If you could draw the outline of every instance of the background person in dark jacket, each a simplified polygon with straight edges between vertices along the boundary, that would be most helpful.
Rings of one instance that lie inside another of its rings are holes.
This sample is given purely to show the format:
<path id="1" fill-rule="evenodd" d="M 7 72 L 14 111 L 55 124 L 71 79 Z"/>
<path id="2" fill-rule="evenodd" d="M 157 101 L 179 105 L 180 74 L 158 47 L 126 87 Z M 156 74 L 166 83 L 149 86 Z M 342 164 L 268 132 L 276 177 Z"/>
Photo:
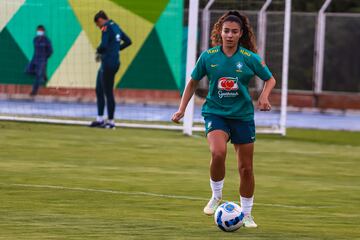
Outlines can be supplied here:
<path id="1" fill-rule="evenodd" d="M 41 84 L 44 84 L 47 80 L 46 69 L 48 58 L 52 55 L 53 51 L 51 43 L 47 36 L 45 36 L 45 29 L 43 25 L 39 25 L 36 32 L 36 36 L 33 41 L 34 45 L 34 54 L 32 59 L 26 68 L 26 73 L 36 76 L 30 95 L 35 97 Z"/>
<path id="2" fill-rule="evenodd" d="M 91 127 L 115 128 L 114 118 L 115 106 L 115 100 L 113 91 L 114 83 L 114 77 L 120 66 L 119 52 L 127 47 L 131 44 L 131 40 L 120 28 L 114 21 L 108 19 L 107 15 L 103 11 L 99 11 L 94 18 L 95 23 L 102 30 L 102 37 L 101 42 L 97 49 L 96 56 L 97 61 L 101 60 L 101 65 L 97 75 L 96 88 L 98 115 L 96 121 L 92 122 L 90 126 Z M 106 99 L 107 110 L 108 116 L 108 120 L 106 123 L 104 119 L 105 97 Z"/>

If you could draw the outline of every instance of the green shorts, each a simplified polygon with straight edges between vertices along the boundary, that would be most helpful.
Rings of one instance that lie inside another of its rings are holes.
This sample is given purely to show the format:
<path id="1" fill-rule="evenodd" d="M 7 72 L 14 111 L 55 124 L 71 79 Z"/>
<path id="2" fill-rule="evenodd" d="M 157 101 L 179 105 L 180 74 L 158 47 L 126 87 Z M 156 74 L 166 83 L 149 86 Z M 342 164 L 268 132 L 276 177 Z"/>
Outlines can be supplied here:
<path id="1" fill-rule="evenodd" d="M 205 120 L 205 126 L 206 136 L 210 132 L 216 130 L 221 130 L 225 132 L 229 135 L 229 140 L 234 144 L 244 144 L 251 143 L 255 142 L 255 125 L 254 120 L 246 121 L 241 120 L 237 119 L 232 119 L 226 118 L 216 115 L 209 115 L 204 118 Z"/>

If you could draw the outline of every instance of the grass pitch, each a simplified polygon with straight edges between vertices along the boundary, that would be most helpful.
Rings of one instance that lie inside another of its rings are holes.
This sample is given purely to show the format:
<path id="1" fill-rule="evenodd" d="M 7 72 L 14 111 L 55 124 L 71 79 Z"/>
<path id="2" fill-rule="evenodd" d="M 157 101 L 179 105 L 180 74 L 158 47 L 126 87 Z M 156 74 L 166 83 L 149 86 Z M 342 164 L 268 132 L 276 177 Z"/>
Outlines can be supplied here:
<path id="1" fill-rule="evenodd" d="M 256 188 L 253 213 L 259 229 L 241 229 L 233 233 L 224 233 L 215 226 L 213 218 L 203 215 L 202 209 L 210 195 L 208 170 L 209 158 L 207 143 L 203 137 L 185 137 L 179 132 L 130 129 L 119 129 L 115 131 L 75 126 L 63 126 L 39 124 L 0 122 L 0 239 L 156 239 L 360 239 L 360 133 L 289 129 L 287 137 L 259 135 L 255 149 L 255 166 Z M 238 179 L 235 157 L 230 144 L 224 192 L 224 199 L 238 202 Z"/>

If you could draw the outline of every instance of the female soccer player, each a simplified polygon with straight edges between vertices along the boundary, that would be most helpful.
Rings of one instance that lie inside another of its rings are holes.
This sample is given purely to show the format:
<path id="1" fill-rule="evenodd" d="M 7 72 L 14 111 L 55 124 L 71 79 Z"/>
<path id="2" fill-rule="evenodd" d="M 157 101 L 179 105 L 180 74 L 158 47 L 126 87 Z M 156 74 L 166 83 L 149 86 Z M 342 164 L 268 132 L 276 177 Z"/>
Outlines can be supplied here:
<path id="1" fill-rule="evenodd" d="M 204 209 L 205 214 L 212 215 L 221 202 L 225 171 L 225 160 L 227 152 L 227 143 L 229 139 L 234 146 L 237 158 L 240 181 L 240 186 L 239 190 L 241 206 L 245 215 L 244 222 L 245 227 L 257 227 L 251 214 L 253 203 L 254 186 L 253 163 L 253 157 L 255 137 L 254 109 L 248 89 L 249 81 L 256 75 L 266 82 L 257 103 L 257 107 L 263 111 L 270 111 L 271 107 L 268 97 L 276 82 L 268 68 L 256 53 L 255 37 L 247 17 L 236 11 L 229 11 L 220 18 L 214 26 L 211 38 L 214 47 L 202 53 L 192 73 L 190 82 L 186 86 L 178 111 L 173 115 L 172 120 L 177 123 L 183 117 L 187 105 L 194 93 L 200 81 L 206 74 L 209 80 L 209 91 L 202 109 L 202 114 L 205 120 L 205 130 L 211 154 L 210 173 L 210 184 L 212 191 L 212 196 Z"/>

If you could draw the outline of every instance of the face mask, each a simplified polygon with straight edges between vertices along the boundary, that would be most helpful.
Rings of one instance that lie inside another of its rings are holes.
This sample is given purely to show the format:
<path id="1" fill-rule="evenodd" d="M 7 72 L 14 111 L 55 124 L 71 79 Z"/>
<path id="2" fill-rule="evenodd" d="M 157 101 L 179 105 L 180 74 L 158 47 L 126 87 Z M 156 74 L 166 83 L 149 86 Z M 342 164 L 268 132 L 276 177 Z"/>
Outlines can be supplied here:
<path id="1" fill-rule="evenodd" d="M 44 35 L 44 31 L 37 31 L 36 34 L 38 36 L 43 36 Z"/>

